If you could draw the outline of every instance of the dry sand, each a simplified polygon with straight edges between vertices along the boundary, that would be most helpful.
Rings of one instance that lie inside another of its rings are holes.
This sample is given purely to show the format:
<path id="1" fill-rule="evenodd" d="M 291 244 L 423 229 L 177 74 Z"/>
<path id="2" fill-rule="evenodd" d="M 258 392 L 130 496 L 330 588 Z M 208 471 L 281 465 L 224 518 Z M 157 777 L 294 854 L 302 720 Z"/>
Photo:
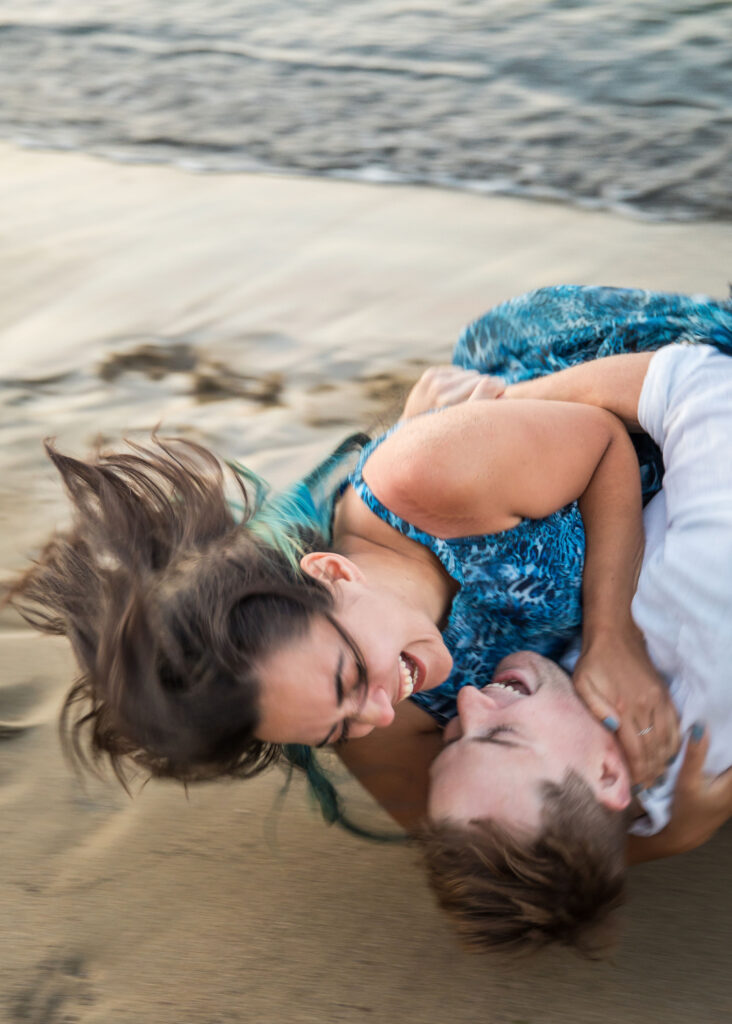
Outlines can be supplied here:
<path id="1" fill-rule="evenodd" d="M 243 454 L 279 482 L 293 477 L 348 430 L 363 426 L 424 361 L 444 361 L 462 324 L 499 300 L 539 285 L 570 281 L 725 294 L 732 250 L 729 225 L 654 225 L 568 208 L 438 191 L 259 176 L 195 176 L 171 169 L 112 165 L 78 155 L 25 152 L 3 144 L 0 148 L 0 369 L 2 379 L 0 566 L 17 569 L 64 510 L 58 488 L 40 453 L 39 439 L 50 432 L 78 451 L 100 434 L 144 433 L 157 423 L 203 437 L 228 454 Z M 621 943 L 612 962 L 591 966 L 558 951 L 515 966 L 462 954 L 433 905 L 412 850 L 362 842 L 322 825 L 297 782 L 280 808 L 278 770 L 249 783 L 217 784 L 189 791 L 153 782 L 131 801 L 111 782 L 79 785 L 62 760 L 54 726 L 59 701 L 74 670 L 63 642 L 37 638 L 6 613 L 0 631 L 0 786 L 2 845 L 0 884 L 0 1020 L 36 1024 L 208 1024 L 394 1021 L 508 1024 L 724 1022 L 732 1019 L 729 957 L 731 830 L 691 855 L 634 870 Z M 384 822 L 353 790 L 364 820 Z"/>

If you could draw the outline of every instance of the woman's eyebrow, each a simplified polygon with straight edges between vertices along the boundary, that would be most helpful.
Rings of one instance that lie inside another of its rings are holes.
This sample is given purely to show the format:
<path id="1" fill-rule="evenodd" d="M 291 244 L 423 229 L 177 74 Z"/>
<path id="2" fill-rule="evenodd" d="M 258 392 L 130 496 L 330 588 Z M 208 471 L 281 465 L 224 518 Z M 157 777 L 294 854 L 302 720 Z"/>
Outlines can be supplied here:
<path id="1" fill-rule="evenodd" d="M 340 708 L 344 699 L 344 692 L 342 676 L 344 659 L 343 651 L 340 650 L 333 680 L 334 684 L 336 699 L 336 706 Z M 320 749 L 328 743 L 340 724 L 337 721 L 331 728 L 323 740 L 314 745 L 316 749 Z"/>
<path id="2" fill-rule="evenodd" d="M 344 699 L 344 693 L 342 675 L 344 658 L 343 651 L 340 649 L 335 674 L 334 681 L 336 696 L 336 703 L 339 708 L 342 704 Z"/>

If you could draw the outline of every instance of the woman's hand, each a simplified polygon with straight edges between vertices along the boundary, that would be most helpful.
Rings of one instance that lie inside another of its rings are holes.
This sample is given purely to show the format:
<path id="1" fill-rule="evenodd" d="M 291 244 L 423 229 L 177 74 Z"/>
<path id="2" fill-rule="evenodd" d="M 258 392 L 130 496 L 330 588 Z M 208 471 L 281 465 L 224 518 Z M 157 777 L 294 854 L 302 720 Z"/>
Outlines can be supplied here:
<path id="1" fill-rule="evenodd" d="M 629 862 L 634 863 L 690 851 L 706 842 L 732 815 L 732 767 L 717 777 L 704 775 L 704 765 L 710 740 L 702 725 L 693 726 L 682 768 L 676 782 L 671 821 L 662 832 L 650 837 L 630 837 L 628 850 Z"/>
<path id="2" fill-rule="evenodd" d="M 506 386 L 502 378 L 481 374 L 474 370 L 464 369 L 450 365 L 436 365 L 428 368 L 421 376 L 408 395 L 401 419 L 406 419 L 428 410 L 478 399 L 495 399 L 501 397 Z"/>
<path id="3" fill-rule="evenodd" d="M 628 760 L 633 781 L 644 789 L 650 786 L 665 772 L 668 761 L 677 753 L 679 745 L 678 715 L 669 695 L 668 688 L 649 660 L 642 633 L 631 623 L 621 631 L 610 633 L 588 643 L 575 668 L 574 677 L 575 688 L 593 713 L 609 728 L 616 732 Z"/>

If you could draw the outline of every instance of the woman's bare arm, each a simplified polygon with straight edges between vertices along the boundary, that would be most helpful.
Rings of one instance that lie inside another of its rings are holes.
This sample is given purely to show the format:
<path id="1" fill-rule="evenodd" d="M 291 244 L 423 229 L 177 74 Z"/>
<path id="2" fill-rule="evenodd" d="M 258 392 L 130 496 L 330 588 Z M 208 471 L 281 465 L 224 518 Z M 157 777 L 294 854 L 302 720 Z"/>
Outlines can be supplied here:
<path id="1" fill-rule="evenodd" d="M 634 448 L 619 419 L 604 410 L 576 403 L 539 401 L 462 403 L 432 416 L 410 420 L 375 450 L 363 473 L 370 486 L 384 504 L 422 529 L 443 537 L 495 532 L 513 527 L 524 517 L 541 518 L 578 498 L 586 529 L 586 561 L 583 586 L 584 646 L 574 683 L 594 713 L 602 719 L 611 716 L 620 721 L 620 739 L 627 752 L 635 781 L 647 786 L 659 775 L 678 743 L 677 718 L 666 688 L 651 663 L 630 612 L 643 550 L 640 480 Z M 641 744 L 637 734 L 654 718 L 653 747 Z"/>
<path id="2" fill-rule="evenodd" d="M 618 416 L 629 430 L 638 430 L 637 409 L 643 382 L 653 353 L 629 353 L 591 360 L 580 365 L 527 381 L 507 385 L 502 378 L 478 373 L 474 370 L 445 365 L 429 367 L 412 388 L 406 402 L 403 419 L 433 409 L 475 400 L 520 399 L 552 400 L 587 404 L 608 410 Z"/>
<path id="3" fill-rule="evenodd" d="M 633 353 L 611 356 L 595 360 L 536 379 L 506 386 L 502 397 L 509 399 L 526 398 L 572 402 L 579 402 L 605 409 L 615 414 L 631 431 L 640 429 L 637 417 L 638 404 L 643 384 L 653 353 Z"/>

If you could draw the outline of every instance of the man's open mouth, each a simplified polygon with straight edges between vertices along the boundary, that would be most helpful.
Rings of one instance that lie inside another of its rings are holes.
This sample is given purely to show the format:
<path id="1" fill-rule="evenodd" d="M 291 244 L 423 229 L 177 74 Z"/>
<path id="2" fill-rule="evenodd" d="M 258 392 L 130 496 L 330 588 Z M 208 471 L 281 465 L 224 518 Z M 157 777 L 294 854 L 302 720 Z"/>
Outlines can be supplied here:
<path id="1" fill-rule="evenodd" d="M 509 690 L 523 697 L 532 695 L 534 691 L 527 675 L 519 669 L 508 666 L 505 668 L 495 672 L 489 687 Z"/>

